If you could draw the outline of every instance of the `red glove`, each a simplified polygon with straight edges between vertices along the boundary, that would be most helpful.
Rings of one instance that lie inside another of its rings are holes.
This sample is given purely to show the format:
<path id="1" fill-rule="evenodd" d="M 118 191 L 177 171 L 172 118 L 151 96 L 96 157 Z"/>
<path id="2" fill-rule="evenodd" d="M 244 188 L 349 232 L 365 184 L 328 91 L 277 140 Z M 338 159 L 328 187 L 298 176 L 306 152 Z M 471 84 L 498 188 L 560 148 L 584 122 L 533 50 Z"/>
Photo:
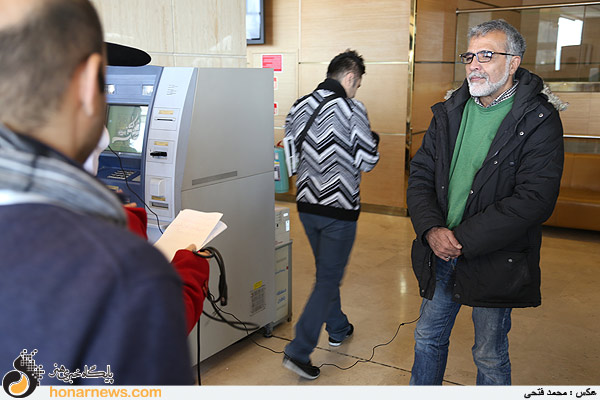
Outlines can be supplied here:
<path id="1" fill-rule="evenodd" d="M 182 249 L 177 251 L 171 263 L 180 275 L 183 282 L 183 293 L 184 297 L 186 321 L 188 333 L 192 330 L 202 314 L 203 306 L 208 287 L 209 272 L 210 270 L 208 260 L 196 255 L 189 250 Z"/>

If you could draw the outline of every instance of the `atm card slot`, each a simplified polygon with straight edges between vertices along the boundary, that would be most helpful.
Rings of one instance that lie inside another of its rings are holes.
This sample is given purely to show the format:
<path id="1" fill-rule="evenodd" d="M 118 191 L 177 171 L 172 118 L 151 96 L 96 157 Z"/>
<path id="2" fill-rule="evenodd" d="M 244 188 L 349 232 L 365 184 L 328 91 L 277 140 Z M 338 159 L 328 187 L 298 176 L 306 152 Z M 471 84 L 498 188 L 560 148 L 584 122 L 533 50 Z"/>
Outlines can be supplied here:
<path id="1" fill-rule="evenodd" d="M 168 203 L 164 203 L 152 201 L 150 203 L 151 207 L 159 208 L 164 209 L 168 209 L 169 207 Z"/>

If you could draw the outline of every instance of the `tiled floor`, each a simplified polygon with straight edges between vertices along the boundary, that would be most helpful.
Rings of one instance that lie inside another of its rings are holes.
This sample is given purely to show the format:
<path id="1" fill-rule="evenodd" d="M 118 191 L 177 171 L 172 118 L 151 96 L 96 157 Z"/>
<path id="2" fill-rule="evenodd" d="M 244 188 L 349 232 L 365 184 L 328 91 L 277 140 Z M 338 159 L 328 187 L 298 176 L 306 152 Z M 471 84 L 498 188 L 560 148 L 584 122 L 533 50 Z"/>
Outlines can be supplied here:
<path id="1" fill-rule="evenodd" d="M 258 332 L 201 362 L 202 385 L 408 385 L 413 357 L 413 323 L 398 328 L 401 323 L 417 319 L 420 300 L 410 264 L 410 245 L 414 235 L 409 218 L 362 213 L 359 220 L 357 237 L 341 290 L 343 309 L 355 327 L 355 335 L 338 349 L 329 347 L 324 329 L 318 347 L 311 356 L 314 365 L 333 364 L 345 368 L 361 361 L 347 371 L 328 365 L 321 367 L 321 376 L 315 381 L 304 380 L 281 366 L 282 356 L 257 346 L 253 341 L 280 352 L 294 336 L 293 327 L 304 306 L 314 280 L 314 259 L 293 204 L 284 203 L 291 211 L 291 237 L 293 241 L 293 315 L 291 323 L 284 323 L 276 327 L 272 338 L 265 338 Z M 542 251 L 542 307 L 513 310 L 513 327 L 509 336 L 514 385 L 600 385 L 600 233 L 545 227 Z M 450 353 L 444 384 L 453 385 L 474 385 L 476 372 L 471 355 L 473 335 L 469 309 L 465 306 L 459 314 L 451 338 Z M 371 357 L 374 346 L 390 341 L 398 329 L 398 334 L 389 345 L 377 348 L 371 361 L 364 362 Z"/>

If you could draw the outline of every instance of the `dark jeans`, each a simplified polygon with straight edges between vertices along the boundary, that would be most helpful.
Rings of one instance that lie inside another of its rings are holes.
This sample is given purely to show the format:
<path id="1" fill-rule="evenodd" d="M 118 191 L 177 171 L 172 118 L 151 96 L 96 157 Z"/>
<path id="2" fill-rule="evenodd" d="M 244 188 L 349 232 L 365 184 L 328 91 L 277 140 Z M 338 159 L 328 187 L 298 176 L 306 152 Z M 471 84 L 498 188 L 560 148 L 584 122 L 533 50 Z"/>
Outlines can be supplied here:
<path id="1" fill-rule="evenodd" d="M 316 281 L 311 294 L 295 327 L 296 337 L 285 347 L 285 353 L 292 358 L 304 363 L 309 362 L 311 353 L 317 345 L 322 325 L 326 323 L 326 329 L 332 339 L 341 340 L 345 337 L 350 327 L 347 317 L 341 310 L 340 290 L 339 289 L 354 241 L 356 233 L 357 221 L 347 221 L 306 213 L 299 214 L 310 243 L 315 258 L 316 270 Z"/>
<path id="2" fill-rule="evenodd" d="M 415 339 L 415 355 L 410 385 L 441 385 L 445 371 L 448 354 L 449 340 L 452 328 L 461 305 L 452 300 L 456 260 L 446 261 L 437 258 L 436 271 L 436 287 L 434 296 L 432 300 L 423 299 L 421 307 L 421 316 L 418 322 L 414 333 Z M 511 308 L 495 308 L 473 307 L 472 313 L 475 335 L 475 342 L 472 350 L 473 358 L 478 369 L 476 385 L 511 385 L 511 368 L 508 351 L 508 333 L 511 327 Z"/>

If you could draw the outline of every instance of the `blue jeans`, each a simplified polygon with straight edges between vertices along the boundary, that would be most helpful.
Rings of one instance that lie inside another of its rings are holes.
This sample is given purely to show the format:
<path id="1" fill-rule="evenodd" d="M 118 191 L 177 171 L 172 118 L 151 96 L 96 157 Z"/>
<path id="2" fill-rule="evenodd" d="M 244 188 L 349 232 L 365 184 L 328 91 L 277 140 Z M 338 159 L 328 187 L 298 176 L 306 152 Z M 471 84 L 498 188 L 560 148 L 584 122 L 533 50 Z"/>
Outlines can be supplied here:
<path id="1" fill-rule="evenodd" d="M 317 345 L 322 325 L 326 323 L 326 329 L 332 339 L 339 340 L 344 339 L 351 326 L 341 308 L 340 291 L 339 289 L 354 241 L 356 233 L 357 221 L 347 221 L 306 213 L 299 214 L 310 243 L 315 258 L 316 270 L 316 281 L 302 314 L 295 327 L 296 334 L 294 339 L 287 345 L 284 351 L 288 356 L 302 363 L 308 363 L 312 352 Z"/>
<path id="2" fill-rule="evenodd" d="M 461 305 L 452 301 L 455 273 L 456 260 L 445 261 L 437 258 L 436 271 L 436 289 L 432 300 L 423 299 L 421 307 L 421 315 L 415 330 L 415 355 L 410 385 L 441 385 L 445 371 L 448 354 L 449 340 L 452 328 Z M 477 385 L 511 385 L 511 367 L 508 351 L 508 333 L 511 327 L 511 308 L 495 308 L 473 307 L 472 312 L 472 319 L 474 324 L 475 340 L 472 350 L 473 358 L 477 368 Z"/>

